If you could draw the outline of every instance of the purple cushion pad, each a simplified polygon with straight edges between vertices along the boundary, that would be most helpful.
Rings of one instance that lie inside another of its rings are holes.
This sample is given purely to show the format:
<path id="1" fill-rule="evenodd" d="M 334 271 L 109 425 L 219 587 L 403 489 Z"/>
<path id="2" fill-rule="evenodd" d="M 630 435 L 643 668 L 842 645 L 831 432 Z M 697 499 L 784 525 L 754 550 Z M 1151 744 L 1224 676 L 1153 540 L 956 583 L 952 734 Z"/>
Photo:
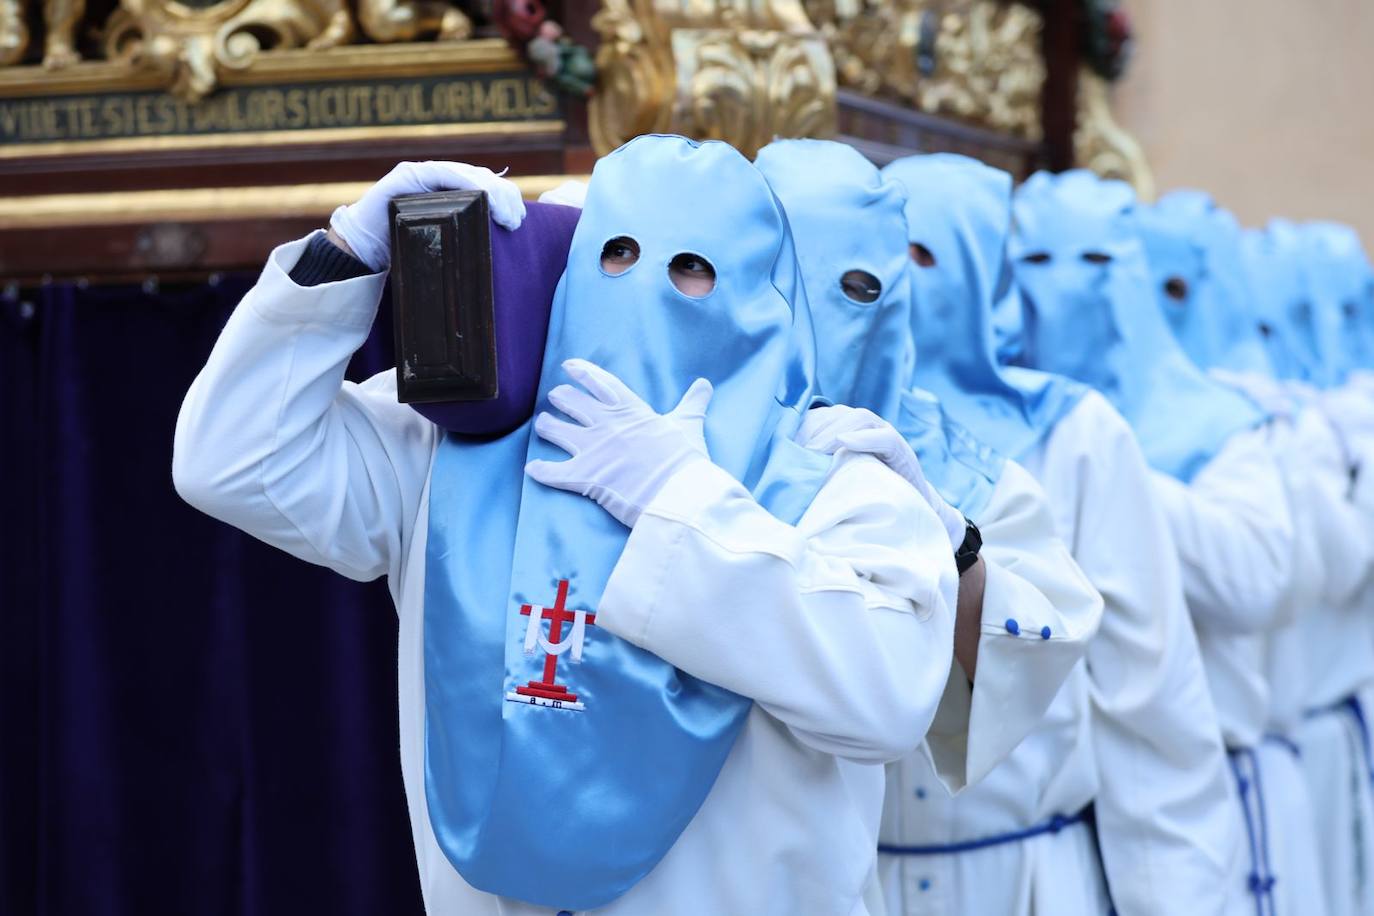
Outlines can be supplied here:
<path id="1" fill-rule="evenodd" d="M 498 384 L 498 395 L 490 400 L 417 404 L 410 405 L 434 423 L 453 433 L 476 436 L 496 436 L 512 431 L 528 419 L 533 411 L 539 382 L 553 296 L 566 265 L 570 242 L 582 210 L 562 205 L 529 203 L 524 221 L 514 232 L 491 223 L 492 281 Z"/>

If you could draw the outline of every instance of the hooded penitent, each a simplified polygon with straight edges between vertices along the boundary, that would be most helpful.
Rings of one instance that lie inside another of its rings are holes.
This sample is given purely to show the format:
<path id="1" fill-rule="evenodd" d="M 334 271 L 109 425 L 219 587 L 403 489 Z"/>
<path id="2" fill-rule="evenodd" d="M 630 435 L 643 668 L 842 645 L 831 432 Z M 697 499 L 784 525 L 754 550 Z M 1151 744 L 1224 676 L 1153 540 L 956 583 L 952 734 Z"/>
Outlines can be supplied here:
<path id="1" fill-rule="evenodd" d="M 1323 361 L 1324 377 L 1328 384 L 1341 384 L 1351 370 L 1374 368 L 1374 272 L 1355 231 L 1348 226 L 1329 222 L 1310 222 L 1301 227 L 1307 253 L 1307 274 L 1314 321 L 1318 329 L 1318 348 Z"/>
<path id="2" fill-rule="evenodd" d="M 1187 482 L 1221 449 L 1232 435 L 1262 423 L 1264 416 L 1249 399 L 1205 374 L 1183 352 L 1156 304 L 1144 249 L 1134 223 L 1135 194 L 1125 182 L 1104 180 L 1084 169 L 1058 174 L 1036 173 L 1017 191 L 1014 208 L 1016 235 L 1012 253 L 1025 302 L 1024 359 L 1027 365 L 1079 379 L 1102 392 L 1132 425 L 1151 467 Z"/>
<path id="3" fill-rule="evenodd" d="M 994 348 L 993 310 L 1018 310 L 1018 294 L 1006 254 L 1011 218 L 1011 175 L 959 154 L 929 154 L 900 159 L 888 165 L 882 173 L 907 188 L 906 229 L 910 243 L 922 249 L 922 264 L 912 266 L 914 298 L 912 326 L 920 353 L 912 383 L 937 395 L 947 411 L 979 439 L 1011 458 L 1021 458 L 1082 398 L 1085 388 L 1067 378 L 1025 368 L 999 366 Z"/>
<path id="4" fill-rule="evenodd" d="M 1188 357 L 1201 368 L 1272 375 L 1272 369 L 1262 339 L 1257 331 L 1252 305 L 1255 294 L 1245 267 L 1240 227 L 1232 214 L 1216 205 L 1208 194 L 1194 190 L 1178 190 L 1167 195 L 1152 206 L 1137 206 L 1135 221 L 1148 257 L 1156 301 Z"/>
<path id="5" fill-rule="evenodd" d="M 1249 229 L 1242 232 L 1241 248 L 1244 266 L 1254 294 L 1251 312 L 1275 375 L 1282 380 L 1315 383 L 1319 375 L 1311 314 L 1312 306 L 1307 285 L 1304 244 L 1298 228 L 1288 221 L 1275 220 L 1263 229 Z"/>
<path id="6" fill-rule="evenodd" d="M 534 435 L 528 422 L 502 438 L 483 443 L 449 434 L 438 448 L 430 485 L 424 623 L 426 730 L 425 786 L 429 817 L 441 849 L 466 881 L 482 890 L 548 907 L 582 911 L 604 905 L 629 889 L 664 856 L 704 801 L 746 718 L 750 701 L 695 678 L 596 627 L 593 615 L 630 532 L 589 498 L 544 487 L 524 475 L 527 460 L 564 460 L 565 453 Z M 535 409 L 550 410 L 548 391 L 564 380 L 560 363 L 577 356 L 611 371 L 658 412 L 668 412 L 698 376 L 715 385 L 704 432 L 712 460 L 752 489 L 764 508 L 794 523 L 819 488 L 829 461 L 791 443 L 810 398 L 814 342 L 786 221 L 767 185 L 751 165 L 725 144 L 651 135 L 634 140 L 598 163 L 552 305 Z M 715 287 L 699 299 L 680 292 L 669 279 L 669 261 L 684 252 L 706 259 L 716 269 Z M 615 276 L 601 270 L 602 246 L 624 236 L 641 252 L 636 264 Z"/>
<path id="7" fill-rule="evenodd" d="M 909 390 L 915 353 L 910 328 L 913 289 L 903 208 L 906 194 L 853 148 L 833 141 L 781 140 L 761 149 L 756 164 L 783 203 L 794 233 L 818 341 L 817 371 L 821 394 L 835 402 L 868 409 L 897 426 L 916 450 L 928 479 L 949 502 L 971 518 L 983 509 L 1001 472 L 1002 459 L 944 418 L 938 400 L 927 392 Z"/>

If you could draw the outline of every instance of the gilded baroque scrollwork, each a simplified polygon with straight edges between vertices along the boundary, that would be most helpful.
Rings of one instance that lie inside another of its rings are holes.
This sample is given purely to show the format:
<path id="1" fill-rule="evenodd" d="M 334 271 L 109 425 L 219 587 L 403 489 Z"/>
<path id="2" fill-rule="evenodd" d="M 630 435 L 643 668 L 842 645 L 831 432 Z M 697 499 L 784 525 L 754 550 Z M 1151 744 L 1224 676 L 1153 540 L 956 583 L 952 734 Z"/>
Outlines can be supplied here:
<path id="1" fill-rule="evenodd" d="M 935 71 L 918 85 L 920 107 L 928 112 L 953 115 L 1031 139 L 1040 139 L 1041 90 L 1046 74 L 1040 50 L 1041 15 L 1022 4 L 1003 5 L 992 0 L 979 0 L 962 13 L 947 13 L 942 17 L 939 35 L 935 44 Z"/>
<path id="2" fill-rule="evenodd" d="M 472 35 L 473 23 L 459 7 L 446 0 L 358 0 L 352 9 L 349 0 L 123 0 L 103 24 L 83 23 L 85 0 L 43 0 L 43 64 L 48 70 L 62 68 L 80 62 L 75 37 L 90 32 L 100 37 L 100 56 L 132 74 L 151 72 L 164 73 L 168 90 L 184 100 L 202 99 L 218 85 L 224 72 L 248 69 L 263 51 L 291 49 L 323 50 L 351 43 L 356 33 L 355 20 L 367 37 L 378 43 L 410 41 L 431 37 L 441 40 L 465 39 Z M 30 43 L 26 9 L 40 0 L 0 0 L 0 67 L 22 64 Z"/>
<path id="3" fill-rule="evenodd" d="M 471 36 L 473 28 L 471 20 L 459 9 L 444 0 L 358 0 L 358 19 L 363 31 L 369 38 L 379 42 L 411 41 L 432 34 L 441 41 L 466 39 Z"/>
<path id="4" fill-rule="evenodd" d="M 1122 179 L 1132 185 L 1143 200 L 1153 200 L 1155 191 L 1153 176 L 1140 144 L 1131 134 L 1117 124 L 1111 112 L 1108 82 L 1084 66 L 1079 77 L 1077 124 L 1074 140 L 1076 162 L 1105 177 Z"/>
<path id="5" fill-rule="evenodd" d="M 105 29 L 104 50 L 108 59 L 125 61 L 134 67 L 152 68 L 169 75 L 169 91 L 185 100 L 201 99 L 215 88 L 221 71 L 247 69 L 262 50 L 281 48 L 325 49 L 349 42 L 354 32 L 351 15 L 344 0 L 222 0 L 205 7 L 191 8 L 173 0 L 122 0 L 122 6 L 112 15 Z"/>
<path id="6" fill-rule="evenodd" d="M 690 3 L 664 0 L 606 0 L 592 22 L 603 38 L 597 61 L 601 82 L 590 108 L 592 144 L 603 154 L 641 132 L 672 131 L 696 137 L 727 140 L 749 156 L 776 136 L 827 136 L 835 130 L 835 78 L 829 50 L 797 0 L 712 0 Z"/>
<path id="7" fill-rule="evenodd" d="M 831 44 L 841 84 L 865 94 L 894 96 L 930 114 L 949 115 L 1029 139 L 1041 137 L 1040 97 L 1046 71 L 1039 46 L 1043 22 L 1039 13 L 1025 5 L 994 0 L 809 0 L 808 8 Z"/>
<path id="8" fill-rule="evenodd" d="M 831 47 L 840 84 L 867 95 L 891 94 L 914 101 L 919 76 L 917 65 L 924 25 L 939 21 L 933 0 L 807 0 L 807 9 Z"/>

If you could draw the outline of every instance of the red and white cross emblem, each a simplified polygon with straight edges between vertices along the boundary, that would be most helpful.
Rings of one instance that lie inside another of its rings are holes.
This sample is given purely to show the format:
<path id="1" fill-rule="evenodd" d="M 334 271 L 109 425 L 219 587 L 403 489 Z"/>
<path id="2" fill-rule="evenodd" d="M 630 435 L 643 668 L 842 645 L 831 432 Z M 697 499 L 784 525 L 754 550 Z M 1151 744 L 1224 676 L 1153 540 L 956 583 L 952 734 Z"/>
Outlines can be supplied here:
<path id="1" fill-rule="evenodd" d="M 555 605 L 551 608 L 543 608 L 537 613 L 530 604 L 522 605 L 520 613 L 529 618 L 526 630 L 524 649 L 526 655 L 534 655 L 537 647 L 546 653 L 542 680 L 529 682 L 506 694 L 506 700 L 544 707 L 577 710 L 585 710 L 585 704 L 579 701 L 577 694 L 570 693 L 565 686 L 556 683 L 556 666 L 559 655 L 570 651 L 572 662 L 580 664 L 586 626 L 595 624 L 595 614 L 582 610 L 567 610 L 566 605 L 569 582 L 565 579 L 559 581 Z M 545 618 L 550 621 L 548 638 L 544 638 L 542 622 Z M 572 622 L 572 627 L 567 637 L 562 636 L 563 623 Z"/>

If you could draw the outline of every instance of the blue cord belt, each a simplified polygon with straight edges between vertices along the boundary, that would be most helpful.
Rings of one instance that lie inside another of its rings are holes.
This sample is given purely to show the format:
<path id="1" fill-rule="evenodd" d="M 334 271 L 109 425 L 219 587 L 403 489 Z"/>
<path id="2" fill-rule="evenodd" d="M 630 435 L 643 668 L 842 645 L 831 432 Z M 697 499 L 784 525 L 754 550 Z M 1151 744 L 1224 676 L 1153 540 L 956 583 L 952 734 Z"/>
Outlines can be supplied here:
<path id="1" fill-rule="evenodd" d="M 1305 715 L 1310 719 L 1333 713 L 1344 713 L 1352 719 L 1358 731 L 1364 758 L 1364 765 L 1369 773 L 1370 779 L 1374 783 L 1374 740 L 1363 705 L 1357 694 L 1353 694 L 1332 706 L 1310 710 Z"/>
<path id="2" fill-rule="evenodd" d="M 1255 899 L 1257 916 L 1265 916 L 1267 902 L 1271 916 L 1275 911 L 1273 889 L 1277 880 L 1270 863 L 1266 806 L 1258 756 L 1250 749 L 1235 749 L 1227 752 L 1237 786 L 1250 848 L 1250 871 L 1247 881 L 1248 889 Z M 1243 759 L 1249 764 L 1250 778 L 1243 775 L 1240 764 Z M 1252 789 L 1256 812 L 1251 811 Z"/>
<path id="3" fill-rule="evenodd" d="M 879 844 L 878 849 L 880 854 L 912 856 L 955 854 L 1023 841 L 1046 833 L 1057 833 L 1064 828 L 1085 821 L 1089 809 L 1085 808 L 1076 814 L 1068 816 L 1057 814 L 1042 824 L 1023 830 L 978 839 L 947 844 L 923 845 L 909 845 Z"/>
<path id="4" fill-rule="evenodd" d="M 1294 757 L 1300 759 L 1302 755 L 1300 746 L 1296 742 L 1286 735 L 1274 732 L 1268 732 L 1263 737 L 1263 741 L 1280 746 L 1287 750 Z"/>

